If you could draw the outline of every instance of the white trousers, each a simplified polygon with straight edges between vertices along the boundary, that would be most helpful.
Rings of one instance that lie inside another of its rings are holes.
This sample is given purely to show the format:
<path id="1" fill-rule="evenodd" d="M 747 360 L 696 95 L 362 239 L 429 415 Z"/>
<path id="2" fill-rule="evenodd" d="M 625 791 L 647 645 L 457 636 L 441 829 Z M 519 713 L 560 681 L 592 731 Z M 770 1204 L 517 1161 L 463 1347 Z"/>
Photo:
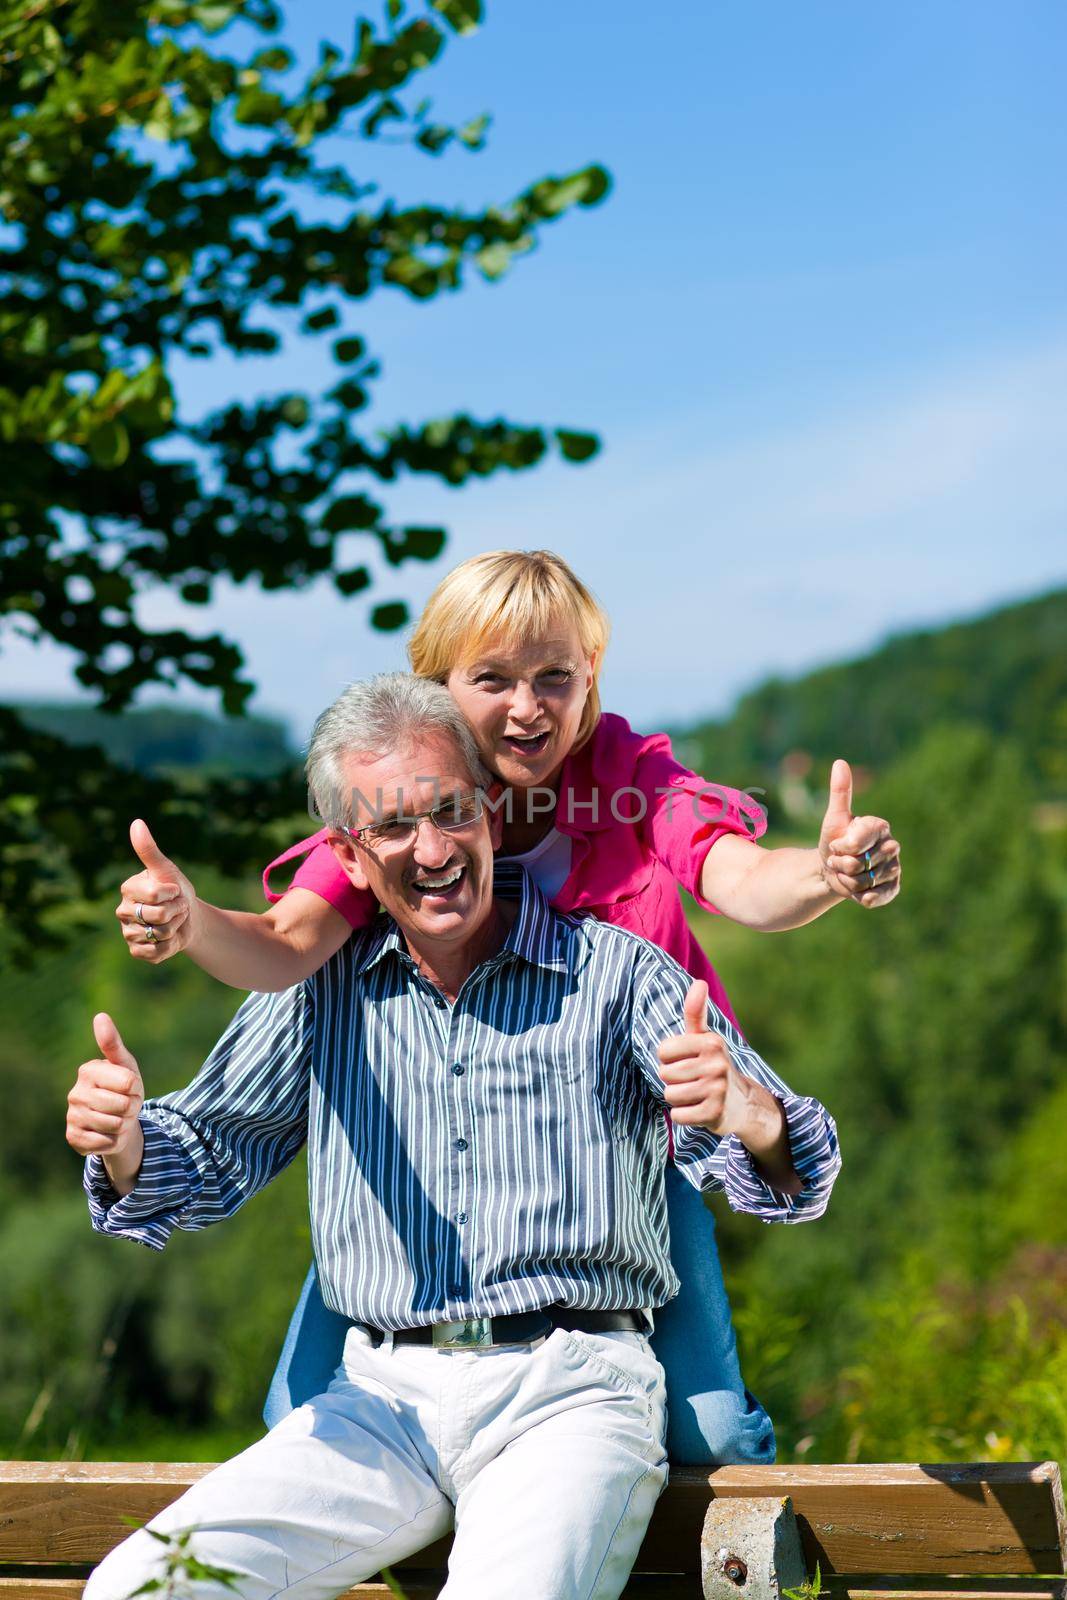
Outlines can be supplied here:
<path id="1" fill-rule="evenodd" d="M 362 1329 L 349 1330 L 342 1364 L 326 1392 L 296 1409 L 256 1444 L 209 1474 L 148 1525 L 168 1534 L 194 1527 L 193 1552 L 202 1561 L 234 1571 L 240 1600 L 330 1600 L 385 1566 L 391 1566 L 455 1527 L 445 1600 L 617 1600 L 625 1585 L 666 1476 L 664 1375 L 646 1337 L 636 1333 L 585 1334 L 560 1330 L 533 1344 L 454 1353 L 388 1341 L 376 1349 Z M 123 1600 L 159 1572 L 164 1547 L 140 1530 L 114 1550 L 90 1578 L 84 1600 Z M 234 1600 L 222 1585 L 201 1580 L 190 1590 L 197 1600 Z"/>

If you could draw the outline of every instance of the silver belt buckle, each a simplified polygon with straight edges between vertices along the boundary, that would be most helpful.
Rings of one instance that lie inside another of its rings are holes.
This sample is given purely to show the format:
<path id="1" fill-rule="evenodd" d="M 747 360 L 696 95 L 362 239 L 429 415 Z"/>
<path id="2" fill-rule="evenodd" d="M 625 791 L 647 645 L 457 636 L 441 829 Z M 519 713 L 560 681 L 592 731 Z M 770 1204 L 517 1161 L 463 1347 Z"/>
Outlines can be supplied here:
<path id="1" fill-rule="evenodd" d="M 452 1349 L 483 1348 L 491 1346 L 491 1318 L 480 1317 L 440 1323 L 432 1325 L 432 1344 L 435 1348 Z"/>

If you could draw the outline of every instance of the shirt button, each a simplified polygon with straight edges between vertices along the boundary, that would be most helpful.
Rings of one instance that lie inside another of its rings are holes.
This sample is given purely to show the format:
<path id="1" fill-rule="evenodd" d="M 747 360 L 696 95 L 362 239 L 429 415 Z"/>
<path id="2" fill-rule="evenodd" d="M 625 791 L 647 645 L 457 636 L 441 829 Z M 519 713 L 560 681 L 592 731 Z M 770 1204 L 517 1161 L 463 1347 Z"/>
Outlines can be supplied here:
<path id="1" fill-rule="evenodd" d="M 463 1299 L 463 1286 L 458 1283 L 453 1283 L 450 1288 L 450 1294 L 455 1299 Z"/>
<path id="2" fill-rule="evenodd" d="M 452 1065 L 451 1070 L 452 1074 L 458 1076 L 463 1075 L 465 1071 L 465 1067 L 461 1064 L 457 1063 Z"/>
<path id="3" fill-rule="evenodd" d="M 465 1224 L 468 1220 L 468 1212 L 460 1212 L 458 1215 L 457 1220 L 459 1224 Z"/>
<path id="4" fill-rule="evenodd" d="M 465 1151 L 468 1147 L 468 1142 L 462 1138 L 456 1140 L 455 1146 L 458 1151 Z"/>

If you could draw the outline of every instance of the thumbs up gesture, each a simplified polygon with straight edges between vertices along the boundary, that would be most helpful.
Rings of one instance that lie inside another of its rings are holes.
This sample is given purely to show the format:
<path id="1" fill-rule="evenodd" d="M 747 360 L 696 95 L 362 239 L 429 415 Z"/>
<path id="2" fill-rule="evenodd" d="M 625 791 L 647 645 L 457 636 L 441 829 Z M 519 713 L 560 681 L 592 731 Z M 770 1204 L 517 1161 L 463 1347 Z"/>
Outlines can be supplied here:
<path id="1" fill-rule="evenodd" d="M 128 1193 L 139 1168 L 144 1145 L 138 1117 L 145 1095 L 137 1061 L 125 1045 L 111 1016 L 101 1012 L 94 1017 L 94 1032 L 100 1056 L 81 1064 L 75 1083 L 68 1096 L 66 1140 L 80 1155 L 97 1154 L 103 1156 L 116 1188 Z"/>
<path id="2" fill-rule="evenodd" d="M 885 905 L 895 898 L 900 888 L 900 846 L 886 820 L 872 816 L 854 817 L 852 810 L 852 773 L 847 762 L 838 758 L 832 765 L 828 804 L 821 828 L 818 848 L 826 882 L 834 892 L 869 908 Z"/>
<path id="3" fill-rule="evenodd" d="M 673 1123 L 703 1126 L 720 1135 L 741 1131 L 749 1108 L 744 1086 L 749 1082 L 736 1070 L 725 1040 L 709 1028 L 707 1018 L 708 986 L 704 980 L 693 980 L 683 1006 L 684 1032 L 664 1039 L 658 1050 L 665 1096 Z"/>
<path id="4" fill-rule="evenodd" d="M 131 957 L 153 963 L 162 962 L 185 947 L 191 935 L 196 895 L 190 880 L 162 853 L 144 821 L 137 819 L 130 826 L 130 840 L 144 870 L 125 880 L 121 887 L 121 899 L 116 911 Z"/>

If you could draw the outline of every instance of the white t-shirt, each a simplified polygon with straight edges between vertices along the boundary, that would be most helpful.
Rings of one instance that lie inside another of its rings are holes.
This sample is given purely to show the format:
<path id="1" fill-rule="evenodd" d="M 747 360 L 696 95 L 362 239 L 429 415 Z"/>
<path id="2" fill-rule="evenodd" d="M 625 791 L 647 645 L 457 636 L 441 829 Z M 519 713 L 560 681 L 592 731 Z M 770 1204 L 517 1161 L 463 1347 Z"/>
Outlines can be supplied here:
<path id="1" fill-rule="evenodd" d="M 551 901 L 563 886 L 570 873 L 572 856 L 572 840 L 553 827 L 544 838 L 528 851 L 520 855 L 498 856 L 497 861 L 518 864 L 527 871 L 546 898 Z"/>

